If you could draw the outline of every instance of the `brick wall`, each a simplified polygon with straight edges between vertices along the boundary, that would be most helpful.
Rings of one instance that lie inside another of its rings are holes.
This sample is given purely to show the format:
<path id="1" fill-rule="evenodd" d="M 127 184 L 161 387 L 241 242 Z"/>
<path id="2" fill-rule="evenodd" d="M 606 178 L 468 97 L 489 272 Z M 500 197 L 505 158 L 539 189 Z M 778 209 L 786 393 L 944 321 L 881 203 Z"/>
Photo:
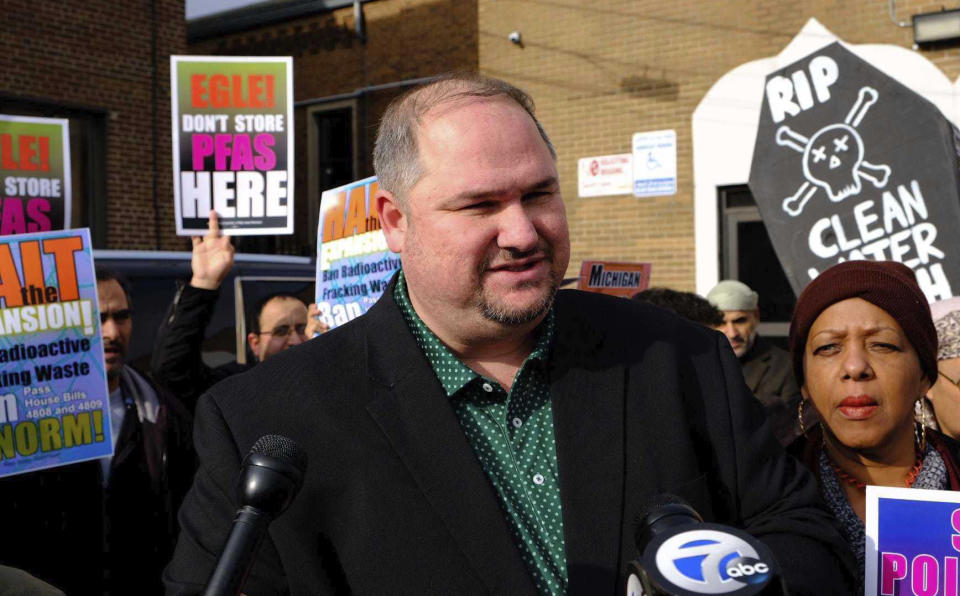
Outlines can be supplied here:
<path id="1" fill-rule="evenodd" d="M 709 88 L 725 73 L 743 63 L 779 53 L 812 16 L 849 44 L 880 43 L 912 47 L 912 29 L 893 25 L 886 0 L 821 0 L 785 2 L 781 0 L 673 0 L 669 2 L 640 0 L 478 0 L 480 71 L 512 81 L 532 94 L 537 104 L 538 114 L 558 149 L 560 174 L 571 227 L 572 245 L 571 274 L 575 274 L 581 260 L 592 258 L 653 262 L 652 284 L 694 290 L 694 232 L 691 121 L 693 111 Z M 639 199 L 624 197 L 577 198 L 577 159 L 581 157 L 630 152 L 631 133 L 671 128 L 677 131 L 678 189 L 676 196 Z M 923 51 L 952 81 L 960 74 L 960 51 L 955 46 Z M 911 14 L 956 8 L 960 2 L 936 3 L 900 0 L 896 2 L 897 20 L 909 22 Z M 507 41 L 509 32 L 521 30 L 524 47 L 520 48 Z"/>
<path id="2" fill-rule="evenodd" d="M 4 1 L 0 11 L 0 96 L 87 107 L 107 112 L 106 196 L 91 199 L 106 201 L 107 247 L 118 249 L 187 249 L 188 243 L 174 234 L 169 131 L 169 54 L 294 55 L 295 97 L 299 101 L 345 93 L 369 86 L 428 76 L 456 68 L 476 68 L 511 81 L 532 92 L 542 119 L 559 150 L 561 177 L 571 223 L 574 268 L 585 257 L 653 261 L 653 283 L 692 290 L 694 282 L 694 246 L 690 123 L 692 112 L 711 85 L 727 71 L 745 62 L 778 53 L 812 16 L 849 43 L 885 43 L 912 46 L 912 29 L 896 27 L 890 20 L 887 0 L 815 0 L 787 2 L 780 0 L 675 0 L 671 2 L 634 0 L 380 0 L 364 4 L 368 39 L 365 45 L 356 38 L 351 7 L 186 45 L 183 0 L 156 0 L 157 46 L 157 177 L 154 185 L 152 139 L 151 2 L 124 3 L 121 15 L 115 3 L 101 0 L 49 2 Z M 632 132 L 671 128 L 678 132 L 678 194 L 645 200 L 629 197 L 577 198 L 576 158 L 628 151 Z M 358 176 L 370 174 L 369 151 L 379 116 L 395 90 L 362 95 L 357 106 L 362 116 Z M 304 108 L 295 113 L 297 227 L 311 229 L 306 207 L 319 197 L 307 197 L 306 125 Z M 952 80 L 960 74 L 960 52 L 955 46 L 922 51 Z M 960 7 L 960 2 L 940 3 L 897 0 L 897 20 L 909 21 L 911 14 Z M 524 48 L 513 45 L 506 38 L 513 29 L 522 31 Z M 154 188 L 158 197 L 159 221 L 154 217 Z"/>
<path id="3" fill-rule="evenodd" d="M 294 95 L 296 101 L 320 99 L 374 86 L 431 76 L 457 69 L 476 70 L 478 65 L 477 0 L 382 0 L 364 4 L 367 43 L 363 43 L 357 38 L 352 7 L 294 19 L 286 22 L 190 43 L 189 53 L 199 55 L 291 55 L 294 59 Z M 307 175 L 308 161 L 306 108 L 295 108 L 295 184 L 296 234 L 287 241 L 282 241 L 281 251 L 311 254 L 313 244 L 308 241 L 309 233 L 316 228 L 316 222 L 308 219 L 310 203 L 318 204 L 320 196 L 310 196 Z M 355 101 L 359 123 L 357 179 L 372 175 L 372 148 L 379 119 L 391 99 L 405 89 L 396 88 L 360 94 Z"/>
<path id="4" fill-rule="evenodd" d="M 186 43 L 183 0 L 162 0 L 118 3 L 105 0 L 67 0 L 55 2 L 3 1 L 0 6 L 0 95 L 11 100 L 30 100 L 45 104 L 78 106 L 106 112 L 106 197 L 87 197 L 88 201 L 106 201 L 107 247 L 114 249 L 187 249 L 188 243 L 174 234 L 171 170 L 169 91 L 169 54 L 184 52 Z M 156 27 L 157 102 L 156 111 L 157 177 L 154 181 L 153 126 L 153 65 L 151 49 Z M 159 206 L 159 222 L 154 215 L 154 188 Z M 5 109 L 0 99 L 0 113 Z"/>
<path id="5" fill-rule="evenodd" d="M 295 100 L 321 98 L 375 85 L 434 75 L 450 70 L 478 68 L 476 0 L 384 0 L 364 4 L 368 39 L 364 45 L 354 34 L 353 8 L 340 9 L 187 45 L 183 0 L 160 0 L 118 4 L 102 0 L 49 2 L 5 0 L 0 7 L 0 112 L 4 112 L 4 99 L 78 107 L 106 113 L 106 196 L 87 199 L 106 202 L 107 249 L 189 250 L 188 240 L 175 236 L 170 135 L 169 60 L 170 54 L 253 55 L 293 55 Z M 316 226 L 308 220 L 308 195 L 305 109 L 296 109 L 294 123 L 296 150 L 296 227 L 302 232 Z M 358 99 L 358 111 L 362 117 L 360 139 L 371 144 L 380 114 L 399 89 L 367 94 Z M 157 173 L 154 181 L 152 110 L 152 5 L 156 13 L 157 55 Z M 358 177 L 371 174 L 368 145 L 359 149 Z M 157 196 L 159 219 L 154 216 L 154 188 Z M 290 246 L 288 252 L 302 252 L 302 243 Z"/>

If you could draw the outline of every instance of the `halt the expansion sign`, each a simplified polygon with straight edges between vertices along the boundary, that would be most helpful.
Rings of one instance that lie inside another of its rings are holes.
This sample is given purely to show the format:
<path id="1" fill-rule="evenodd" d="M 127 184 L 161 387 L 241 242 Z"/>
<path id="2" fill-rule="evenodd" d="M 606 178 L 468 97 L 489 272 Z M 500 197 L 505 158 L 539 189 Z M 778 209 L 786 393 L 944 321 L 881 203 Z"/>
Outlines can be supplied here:
<path id="1" fill-rule="evenodd" d="M 401 267 L 400 258 L 388 249 L 373 200 L 378 187 L 375 176 L 322 192 L 318 230 L 316 299 L 321 319 L 331 328 L 341 325 L 366 312 L 381 296 L 392 276 Z"/>
<path id="2" fill-rule="evenodd" d="M 839 261 L 859 259 L 900 261 L 912 268 L 929 301 L 952 297 L 960 288 L 960 236 L 954 232 L 960 225 L 960 172 L 958 168 L 958 132 L 933 104 L 853 54 L 837 41 L 768 76 L 749 182 L 779 259 L 796 293 L 820 272 Z"/>
<path id="3" fill-rule="evenodd" d="M 8 115 L 0 115 L 0 235 L 19 234 L 70 228 L 71 216 L 71 179 L 68 120 Z"/>
<path id="4" fill-rule="evenodd" d="M 624 297 L 630 297 L 648 287 L 652 265 L 648 263 L 636 263 L 593 261 L 582 261 L 577 289 L 593 292 Z"/>
<path id="5" fill-rule="evenodd" d="M 171 56 L 171 80 L 174 186 L 177 234 L 182 235 L 201 235 L 206 233 L 209 210 L 217 210 L 222 232 L 227 235 L 289 234 L 293 232 L 293 122 L 292 59 L 288 57 L 223 57 Z"/>
<path id="6" fill-rule="evenodd" d="M 98 311 L 97 290 L 88 229 L 0 237 L 0 477 L 112 455 L 110 411 Z"/>

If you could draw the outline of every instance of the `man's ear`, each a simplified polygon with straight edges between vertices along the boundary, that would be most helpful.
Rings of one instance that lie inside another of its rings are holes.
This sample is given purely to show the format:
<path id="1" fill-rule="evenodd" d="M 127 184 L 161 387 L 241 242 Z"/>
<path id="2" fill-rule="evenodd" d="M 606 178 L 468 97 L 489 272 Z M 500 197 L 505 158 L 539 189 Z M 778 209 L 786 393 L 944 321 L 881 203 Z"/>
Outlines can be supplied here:
<path id="1" fill-rule="evenodd" d="M 260 336 L 257 334 L 252 332 L 247 335 L 248 344 L 255 357 L 258 353 L 258 349 L 260 341 Z"/>
<path id="2" fill-rule="evenodd" d="M 393 253 L 402 253 L 404 245 L 408 221 L 407 217 L 400 205 L 396 196 L 392 193 L 379 188 L 374 198 L 379 220 L 389 248 Z"/>

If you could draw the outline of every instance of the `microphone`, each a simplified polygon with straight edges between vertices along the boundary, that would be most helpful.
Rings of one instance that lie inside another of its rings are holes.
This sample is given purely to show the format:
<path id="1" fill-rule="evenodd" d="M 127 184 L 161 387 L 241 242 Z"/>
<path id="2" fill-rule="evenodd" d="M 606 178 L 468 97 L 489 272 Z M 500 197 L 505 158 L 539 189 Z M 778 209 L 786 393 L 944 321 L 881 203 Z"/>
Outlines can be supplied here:
<path id="1" fill-rule="evenodd" d="M 241 506 L 234 519 L 232 528 L 204 592 L 204 596 L 235 596 L 239 595 L 270 523 L 289 506 L 302 485 L 307 465 L 307 455 L 293 440 L 280 435 L 265 435 L 258 439 L 242 462 L 237 488 L 237 499 Z"/>
<path id="2" fill-rule="evenodd" d="M 696 596 L 704 594 L 783 596 L 787 593 L 778 565 L 768 547 L 744 531 L 720 524 L 706 523 L 692 507 L 680 498 L 669 494 L 662 494 L 652 498 L 635 520 L 635 541 L 640 557 L 629 563 L 624 589 L 626 596 Z"/>

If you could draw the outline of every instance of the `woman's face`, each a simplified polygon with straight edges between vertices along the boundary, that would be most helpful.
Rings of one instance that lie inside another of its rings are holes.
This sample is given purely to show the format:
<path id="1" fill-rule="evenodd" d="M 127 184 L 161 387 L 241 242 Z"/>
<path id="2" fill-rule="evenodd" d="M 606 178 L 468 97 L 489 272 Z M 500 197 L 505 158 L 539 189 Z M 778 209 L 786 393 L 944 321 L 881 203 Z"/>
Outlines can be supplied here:
<path id="1" fill-rule="evenodd" d="M 924 375 L 917 354 L 897 321 L 882 309 L 860 298 L 851 298 L 834 304 L 824 310 L 814 322 L 808 335 L 803 360 L 805 381 L 802 390 L 804 398 L 811 400 L 831 435 L 848 448 L 869 450 L 896 444 L 895 437 L 902 440 L 913 433 L 914 402 L 928 390 L 929 382 Z"/>

